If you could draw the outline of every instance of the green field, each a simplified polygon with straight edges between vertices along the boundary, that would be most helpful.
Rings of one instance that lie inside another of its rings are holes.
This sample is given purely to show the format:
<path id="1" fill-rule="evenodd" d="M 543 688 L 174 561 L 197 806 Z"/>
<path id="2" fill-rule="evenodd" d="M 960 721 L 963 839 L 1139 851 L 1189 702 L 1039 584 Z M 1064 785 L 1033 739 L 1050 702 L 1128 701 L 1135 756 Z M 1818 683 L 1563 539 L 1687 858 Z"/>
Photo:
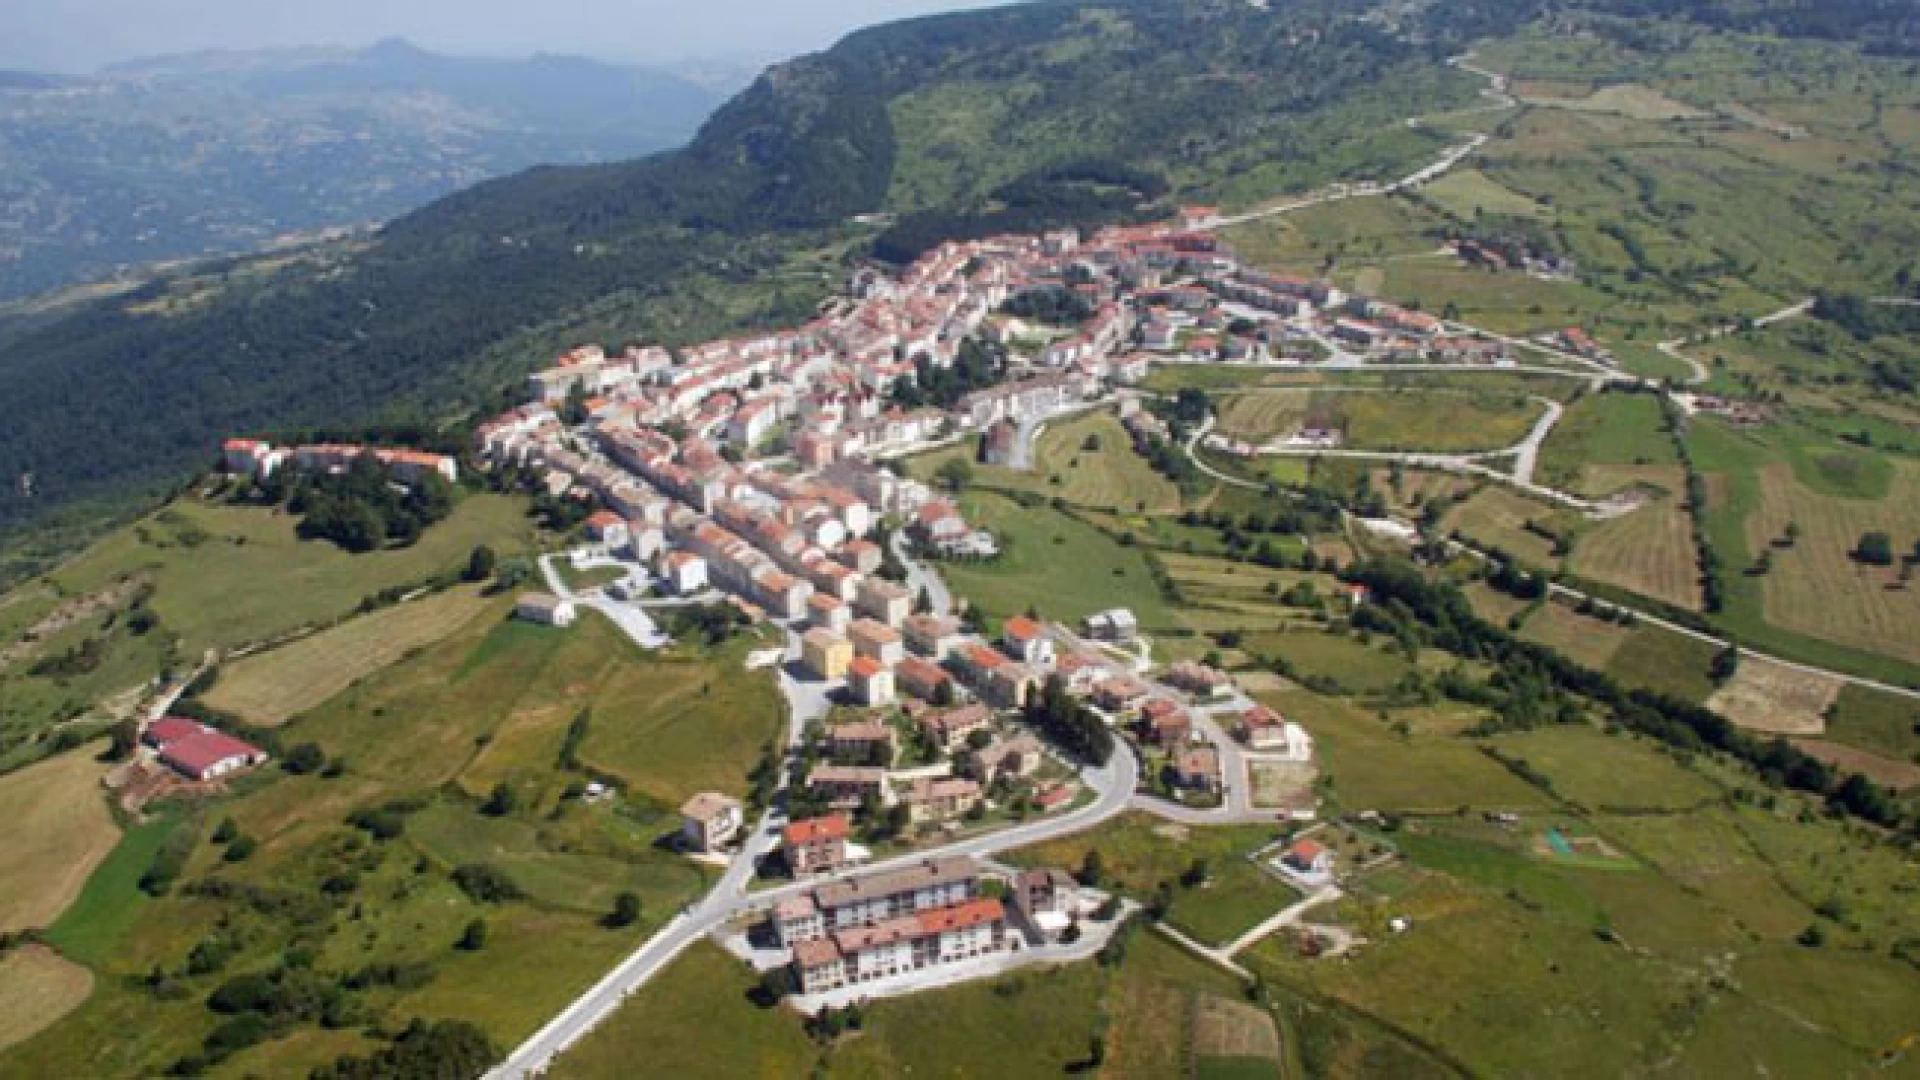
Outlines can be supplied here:
<path id="1" fill-rule="evenodd" d="M 1032 471 L 975 464 L 976 484 L 998 490 L 1031 492 L 1086 508 L 1129 513 L 1162 513 L 1180 510 L 1184 500 L 1177 486 L 1154 470 L 1132 448 L 1131 437 L 1112 412 L 1100 409 L 1050 423 L 1037 441 Z M 914 477 L 930 480 L 944 462 L 957 458 L 974 462 L 975 448 L 971 440 L 951 447 L 916 456 L 907 463 Z"/>
<path id="2" fill-rule="evenodd" d="M 1587 394 L 1566 410 L 1542 448 L 1537 479 L 1543 483 L 1585 494 L 1603 496 L 1613 493 L 1595 485 L 1588 467 L 1608 465 L 1667 466 L 1679 463 L 1671 436 L 1664 430 L 1665 420 L 1659 399 L 1651 395 L 1612 393 Z"/>
<path id="3" fill-rule="evenodd" d="M 1153 578 L 1145 550 L 1123 545 L 1088 525 L 1045 505 L 1029 508 L 1006 496 L 971 488 L 960 501 L 968 520 L 993 532 L 1003 548 L 999 557 L 984 563 L 949 563 L 941 568 L 952 587 L 992 617 L 1006 617 L 1036 606 L 1044 617 L 1074 621 L 1104 609 L 1121 605 L 1132 609 L 1145 629 L 1173 625 L 1173 614 Z"/>
<path id="4" fill-rule="evenodd" d="M 1219 397 L 1221 433 L 1259 443 L 1289 437 L 1306 424 L 1337 427 L 1343 432 L 1342 446 L 1349 449 L 1449 452 L 1476 452 L 1507 448 L 1522 439 L 1541 414 L 1541 406 L 1522 395 L 1487 388 L 1476 392 L 1441 390 L 1405 390 L 1392 392 L 1259 390 Z"/>
<path id="5" fill-rule="evenodd" d="M 258 847 L 245 861 L 226 862 L 217 844 L 196 842 L 178 885 L 163 898 L 147 899 L 134 887 L 177 822 L 172 816 L 129 832 L 49 937 L 57 946 L 92 966 L 101 983 L 86 1005 L 0 1057 L 0 1074 L 15 1075 L 27 1061 L 43 1075 L 157 1074 L 197 1048 L 219 1019 L 202 1004 L 211 991 L 236 971 L 272 971 L 294 950 L 332 981 L 373 964 L 425 965 L 425 983 L 348 992 L 368 1022 L 394 1023 L 411 1016 L 457 1017 L 477 1023 L 502 1047 L 522 1039 L 606 970 L 609 962 L 707 888 L 714 874 L 657 843 L 678 828 L 677 815 L 660 807 L 695 784 L 726 780 L 737 791 L 771 731 L 740 695 L 765 678 L 744 676 L 733 650 L 669 661 L 641 654 L 605 621 L 591 616 L 564 632 L 501 620 L 497 610 L 358 683 L 280 729 L 287 746 L 310 740 L 342 768 L 337 776 L 264 771 L 203 816 L 194 836 L 228 816 Z M 657 733 L 663 754 L 632 769 L 633 796 L 593 806 L 561 798 L 564 786 L 586 779 L 559 761 L 565 729 L 583 707 L 608 725 L 648 718 L 629 680 L 669 663 L 709 668 L 716 685 L 727 679 L 729 705 L 700 719 L 699 731 Z M 229 1067 L 259 1074 L 303 1073 L 370 1044 L 365 1037 L 298 1022 L 289 1035 L 241 1052 Z M 455 868 L 485 864 L 524 896 L 488 904 L 471 898 L 452 880 Z M 400 834 L 383 842 L 346 823 L 350 814 L 400 800 Z M 187 961 L 197 944 L 232 939 L 236 951 L 218 971 L 201 972 Z M 641 918 L 618 931 L 600 925 L 620 890 L 640 896 Z M 486 945 L 475 953 L 454 948 L 466 924 L 477 917 L 489 927 Z M 504 814 L 483 814 L 480 802 L 502 782 L 515 796 Z M 157 969 L 185 992 L 157 997 L 136 982 Z"/>
<path id="6" fill-rule="evenodd" d="M 1519 822 L 1503 827 L 1471 815 L 1408 819 L 1393 837 L 1407 864 L 1359 882 L 1334 915 L 1363 932 L 1378 933 L 1387 916 L 1407 917 L 1412 925 L 1344 963 L 1305 962 L 1272 938 L 1240 958 L 1275 985 L 1352 1010 L 1454 1056 L 1463 1068 L 1480 1074 L 1639 1072 L 1654 1060 L 1683 1062 L 1689 1072 L 1720 1075 L 1753 1067 L 1828 1075 L 1861 1073 L 1907 1030 L 1920 985 L 1880 948 L 1845 948 L 1866 936 L 1882 942 L 1920 926 L 1920 905 L 1894 884 L 1913 872 L 1893 845 L 1867 838 L 1844 840 L 1844 827 L 1799 814 L 1793 799 L 1772 810 L 1725 805 L 1724 793 L 1747 781 L 1741 773 L 1698 759 L 1686 766 L 1655 745 L 1586 728 L 1555 728 L 1495 738 L 1502 751 L 1545 774 L 1558 796 L 1590 809 L 1521 810 Z M 1828 946 L 1812 949 L 1791 941 L 1812 920 L 1827 927 Z M 1555 828 L 1579 848 L 1562 855 L 1544 839 Z M 1780 1026 L 1759 1019 L 1785 1010 L 1808 1021 Z M 1450 987 L 1445 996 L 1421 992 L 1434 984 Z"/>
<path id="7" fill-rule="evenodd" d="M 1109 885 L 1116 885 L 1129 894 L 1145 900 L 1164 882 L 1173 890 L 1169 920 L 1205 943 L 1225 943 L 1298 899 L 1283 882 L 1251 865 L 1243 856 L 1277 837 L 1275 829 L 1258 826 L 1192 828 L 1164 822 L 1136 811 L 1082 834 L 1019 850 L 1008 857 L 1019 865 L 1079 869 L 1089 851 L 1100 851 Z M 1186 887 L 1178 880 L 1197 858 L 1206 862 L 1210 880 L 1200 886 Z"/>

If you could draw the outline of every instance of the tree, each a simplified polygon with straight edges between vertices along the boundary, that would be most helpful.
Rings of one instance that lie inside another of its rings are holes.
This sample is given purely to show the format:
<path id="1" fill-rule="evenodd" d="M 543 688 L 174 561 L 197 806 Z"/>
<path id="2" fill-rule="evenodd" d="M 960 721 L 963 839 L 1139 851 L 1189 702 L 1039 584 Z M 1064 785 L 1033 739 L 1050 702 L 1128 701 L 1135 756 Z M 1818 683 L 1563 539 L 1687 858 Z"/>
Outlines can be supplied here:
<path id="1" fill-rule="evenodd" d="M 475 918 L 467 924 L 456 946 L 460 950 L 470 952 L 477 952 L 485 946 L 488 934 L 488 928 L 486 923 L 483 919 Z"/>
<path id="2" fill-rule="evenodd" d="M 481 806 L 481 812 L 492 817 L 504 817 L 512 813 L 518 806 L 517 796 L 505 781 L 496 784 L 485 803 Z"/>
<path id="3" fill-rule="evenodd" d="M 236 821 L 229 815 L 221 820 L 212 834 L 210 840 L 215 844 L 224 844 L 229 842 L 239 835 L 239 831 Z"/>
<path id="4" fill-rule="evenodd" d="M 1853 555 L 1856 560 L 1870 565 L 1889 566 L 1894 562 L 1894 551 L 1890 536 L 1884 531 L 1870 531 L 1862 534 L 1857 543 Z"/>
<path id="5" fill-rule="evenodd" d="M 1181 883 L 1184 887 L 1195 888 L 1207 881 L 1209 873 L 1208 863 L 1205 859 L 1196 857 L 1182 874 Z"/>
<path id="6" fill-rule="evenodd" d="M 1098 849 L 1090 849 L 1083 858 L 1077 877 L 1078 881 L 1084 886 L 1090 888 L 1098 888 L 1104 879 L 1104 859 Z"/>
<path id="7" fill-rule="evenodd" d="M 473 548 L 463 575 L 464 580 L 470 582 L 484 581 L 492 576 L 497 562 L 497 555 L 489 545 L 481 544 Z"/>
<path id="8" fill-rule="evenodd" d="M 296 775 L 305 775 L 319 771 L 326 764 L 326 757 L 323 750 L 314 742 L 304 742 L 289 750 L 283 762 L 283 769 Z"/>
<path id="9" fill-rule="evenodd" d="M 952 457 L 945 462 L 935 471 L 935 479 L 944 487 L 954 493 L 962 492 L 974 479 L 974 470 L 972 464 L 962 457 Z"/>
<path id="10" fill-rule="evenodd" d="M 111 730 L 111 743 L 108 753 L 109 760 L 121 761 L 131 757 L 137 748 L 141 726 L 137 718 L 129 717 L 116 722 Z"/>
<path id="11" fill-rule="evenodd" d="M 1729 641 L 1716 654 L 1711 664 L 1709 674 L 1712 681 L 1717 685 L 1723 685 L 1734 677 L 1738 670 L 1740 662 L 1740 652 L 1736 643 Z"/>
<path id="12" fill-rule="evenodd" d="M 252 855 L 257 847 L 257 842 L 252 838 L 244 834 L 235 835 L 228 843 L 223 857 L 226 862 L 233 863 L 244 861 Z"/>
<path id="13" fill-rule="evenodd" d="M 606 925 L 612 928 L 628 927 L 639 920 L 642 908 L 640 896 L 631 891 L 623 891 L 616 896 L 613 908 L 606 920 Z"/>

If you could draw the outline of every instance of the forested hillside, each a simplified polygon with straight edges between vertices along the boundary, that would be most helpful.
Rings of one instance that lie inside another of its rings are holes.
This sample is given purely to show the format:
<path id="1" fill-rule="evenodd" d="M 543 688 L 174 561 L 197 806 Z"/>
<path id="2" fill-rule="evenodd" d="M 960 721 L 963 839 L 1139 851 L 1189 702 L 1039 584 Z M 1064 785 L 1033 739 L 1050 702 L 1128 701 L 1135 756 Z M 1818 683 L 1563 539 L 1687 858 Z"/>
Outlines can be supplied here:
<path id="1" fill-rule="evenodd" d="M 1513 27 L 1538 12 L 1540 0 L 1489 0 L 1407 7 L 1306 0 L 1260 7 L 1224 0 L 1076 0 L 933 17 L 860 31 L 827 52 L 777 66 L 711 118 L 688 149 L 619 165 L 539 169 L 474 187 L 399 220 L 370 241 L 167 280 L 42 326 L 0 336 L 0 393 L 16 421 L 0 432 L 0 473 L 33 473 L 35 495 L 0 501 L 0 527 L 15 528 L 63 507 L 150 495 L 206 461 L 222 435 L 407 412 L 453 418 L 499 394 L 509 379 L 470 377 L 507 342 L 616 297 L 622 332 L 649 332 L 649 306 L 712 307 L 707 297 L 689 300 L 688 284 L 751 285 L 797 252 L 845 243 L 850 217 L 883 209 L 905 214 L 882 248 L 900 258 L 939 238 L 991 228 L 1128 216 L 1191 197 L 1241 205 L 1343 176 L 1378 176 L 1432 156 L 1438 141 L 1401 123 L 1406 116 L 1470 100 L 1479 85 L 1440 62 L 1479 35 Z M 1624 14 L 1681 8 L 1680 28 L 1722 16 L 1788 22 L 1817 5 L 1599 0 L 1582 10 Z M 1822 9 L 1822 27 L 1868 34 L 1903 25 L 1884 5 L 1861 1 Z M 827 288 L 818 278 L 756 316 L 780 318 Z"/>

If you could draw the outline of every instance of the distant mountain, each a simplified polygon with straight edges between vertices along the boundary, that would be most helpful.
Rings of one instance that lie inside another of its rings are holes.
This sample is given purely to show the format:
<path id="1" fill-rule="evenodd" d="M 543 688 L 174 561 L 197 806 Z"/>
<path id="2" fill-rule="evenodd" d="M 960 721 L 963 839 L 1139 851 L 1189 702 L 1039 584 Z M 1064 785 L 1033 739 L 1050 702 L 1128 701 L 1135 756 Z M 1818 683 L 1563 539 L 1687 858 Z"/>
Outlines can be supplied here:
<path id="1" fill-rule="evenodd" d="M 581 163 L 625 158 L 682 143 L 720 100 L 715 91 L 670 73 L 556 55 L 513 60 L 451 58 L 391 40 L 363 50 L 319 49 L 196 53 L 117 64 L 91 79 L 0 73 L 0 302 L 160 260 L 254 250 L 278 236 L 390 218 L 472 183 L 542 163 Z"/>

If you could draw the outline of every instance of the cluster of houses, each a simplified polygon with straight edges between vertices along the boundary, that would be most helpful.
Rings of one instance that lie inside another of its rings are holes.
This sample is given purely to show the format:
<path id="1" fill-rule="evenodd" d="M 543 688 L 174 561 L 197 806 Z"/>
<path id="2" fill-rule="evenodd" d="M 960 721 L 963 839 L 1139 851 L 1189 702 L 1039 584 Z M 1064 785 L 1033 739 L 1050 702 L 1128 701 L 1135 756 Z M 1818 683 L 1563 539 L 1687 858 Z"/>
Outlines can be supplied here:
<path id="1" fill-rule="evenodd" d="M 281 469 L 289 466 L 303 471 L 336 473 L 343 472 L 362 459 L 373 459 L 395 482 L 411 485 L 434 473 L 451 482 L 458 480 L 458 466 L 454 457 L 415 450 L 374 447 L 355 444 L 311 444 L 279 448 L 264 440 L 235 437 L 224 441 L 222 454 L 225 471 L 257 480 L 264 480 Z"/>
<path id="2" fill-rule="evenodd" d="M 927 860 L 884 873 L 827 882 L 779 901 L 768 920 L 779 943 L 792 952 L 791 969 L 802 994 L 818 994 L 1029 947 L 1058 936 L 1079 915 L 1091 910 L 1074 880 L 1060 870 L 1044 869 L 1020 873 L 997 895 L 987 895 L 980 866 L 969 856 Z"/>

